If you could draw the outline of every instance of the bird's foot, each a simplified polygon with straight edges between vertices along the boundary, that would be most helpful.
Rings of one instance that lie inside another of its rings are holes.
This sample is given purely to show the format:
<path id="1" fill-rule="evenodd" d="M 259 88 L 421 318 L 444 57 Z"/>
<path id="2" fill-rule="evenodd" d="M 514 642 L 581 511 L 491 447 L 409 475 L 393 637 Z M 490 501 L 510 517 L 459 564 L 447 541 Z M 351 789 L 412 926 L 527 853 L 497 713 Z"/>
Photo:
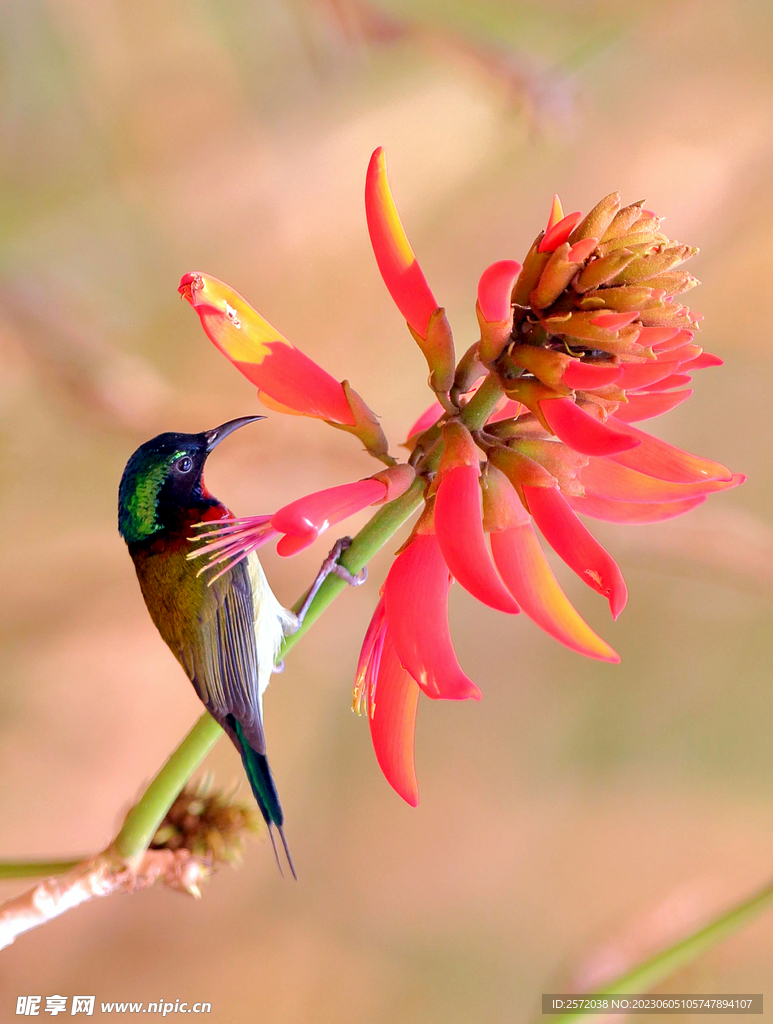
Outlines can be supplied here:
<path id="1" fill-rule="evenodd" d="M 285 663 L 283 659 L 275 663 L 273 670 L 274 674 L 281 674 L 285 669 Z"/>
<path id="2" fill-rule="evenodd" d="M 296 614 L 297 631 L 303 623 L 306 615 L 315 597 L 326 578 L 332 574 L 338 576 L 351 586 L 360 586 L 367 578 L 367 569 L 365 568 L 354 574 L 338 561 L 340 557 L 352 544 L 351 538 L 345 537 L 338 540 L 323 563 L 317 576 Z"/>
<path id="3" fill-rule="evenodd" d="M 368 573 L 365 566 L 355 575 L 339 562 L 340 555 L 352 545 L 352 539 L 348 536 L 339 539 L 331 550 L 323 565 L 323 570 L 327 568 L 327 573 L 336 575 L 352 586 L 358 586 L 366 581 Z"/>

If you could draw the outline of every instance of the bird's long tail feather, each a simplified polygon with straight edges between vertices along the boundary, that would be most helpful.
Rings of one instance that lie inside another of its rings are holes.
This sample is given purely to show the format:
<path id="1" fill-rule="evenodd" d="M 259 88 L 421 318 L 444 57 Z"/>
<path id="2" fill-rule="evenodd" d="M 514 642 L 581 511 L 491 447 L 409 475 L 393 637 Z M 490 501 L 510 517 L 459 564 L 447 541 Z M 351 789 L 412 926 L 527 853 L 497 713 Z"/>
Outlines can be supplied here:
<path id="1" fill-rule="evenodd" d="M 284 817 L 276 787 L 266 756 L 253 749 L 245 737 L 240 723 L 232 715 L 228 715 L 228 723 L 237 738 L 243 764 L 254 795 L 267 827 L 279 870 L 283 874 L 273 831 L 274 827 L 278 831 L 293 878 L 297 880 L 297 876 L 283 829 Z"/>

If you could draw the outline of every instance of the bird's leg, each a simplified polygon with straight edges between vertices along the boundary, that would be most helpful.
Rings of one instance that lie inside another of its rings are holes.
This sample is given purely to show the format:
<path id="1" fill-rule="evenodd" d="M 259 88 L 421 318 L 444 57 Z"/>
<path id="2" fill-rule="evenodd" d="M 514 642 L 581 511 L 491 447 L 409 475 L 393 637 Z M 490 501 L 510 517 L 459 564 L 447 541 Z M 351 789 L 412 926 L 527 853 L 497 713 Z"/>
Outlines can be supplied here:
<path id="1" fill-rule="evenodd" d="M 302 605 L 296 614 L 296 630 L 300 628 L 311 605 L 322 584 L 329 575 L 334 574 L 338 576 L 351 586 L 358 586 L 367 580 L 367 569 L 363 568 L 359 573 L 353 574 L 337 561 L 342 553 L 349 548 L 352 542 L 350 537 L 345 537 L 338 540 L 323 563 L 314 582 L 305 597 Z"/>

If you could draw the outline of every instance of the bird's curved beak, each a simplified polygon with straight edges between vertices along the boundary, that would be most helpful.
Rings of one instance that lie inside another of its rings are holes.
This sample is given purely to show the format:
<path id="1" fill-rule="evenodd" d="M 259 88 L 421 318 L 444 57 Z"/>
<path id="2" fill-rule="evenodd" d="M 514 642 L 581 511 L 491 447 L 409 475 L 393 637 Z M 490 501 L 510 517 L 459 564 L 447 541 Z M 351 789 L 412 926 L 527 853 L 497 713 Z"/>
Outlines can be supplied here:
<path id="1" fill-rule="evenodd" d="M 211 452 L 222 440 L 236 430 L 248 424 L 262 420 L 266 418 L 265 416 L 248 416 L 234 419 L 212 429 L 203 432 L 203 436 L 205 440 L 207 453 Z"/>

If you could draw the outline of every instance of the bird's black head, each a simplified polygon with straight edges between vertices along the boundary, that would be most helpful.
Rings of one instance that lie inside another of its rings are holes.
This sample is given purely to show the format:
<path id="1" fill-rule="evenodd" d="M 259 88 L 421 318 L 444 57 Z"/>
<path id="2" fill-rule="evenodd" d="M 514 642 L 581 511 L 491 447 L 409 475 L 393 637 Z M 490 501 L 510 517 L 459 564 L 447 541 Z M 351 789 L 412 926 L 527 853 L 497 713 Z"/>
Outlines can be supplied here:
<path id="1" fill-rule="evenodd" d="M 204 487 L 202 476 L 205 461 L 212 450 L 227 436 L 240 427 L 264 418 L 260 415 L 236 419 L 199 434 L 163 433 L 144 443 L 131 456 L 124 470 L 119 489 L 119 531 L 127 544 L 138 543 L 160 533 L 173 530 L 183 521 L 188 510 L 206 507 L 215 503 Z"/>

